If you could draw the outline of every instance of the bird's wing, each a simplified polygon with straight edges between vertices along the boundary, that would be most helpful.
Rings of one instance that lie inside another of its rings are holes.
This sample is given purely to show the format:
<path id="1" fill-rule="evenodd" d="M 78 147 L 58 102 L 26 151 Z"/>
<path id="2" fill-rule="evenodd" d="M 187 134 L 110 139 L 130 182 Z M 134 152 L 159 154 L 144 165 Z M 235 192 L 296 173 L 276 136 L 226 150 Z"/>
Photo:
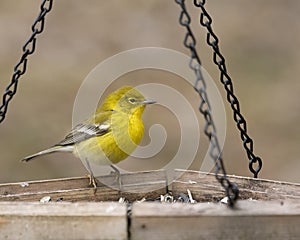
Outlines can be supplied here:
<path id="1" fill-rule="evenodd" d="M 109 132 L 111 126 L 110 121 L 110 117 L 112 113 L 113 112 L 101 112 L 96 115 L 93 119 L 79 124 L 75 126 L 67 136 L 61 141 L 57 144 L 54 146 L 63 146 L 72 145 L 96 136 L 101 136 Z M 92 123 L 95 121 L 96 119 L 96 123 Z"/>

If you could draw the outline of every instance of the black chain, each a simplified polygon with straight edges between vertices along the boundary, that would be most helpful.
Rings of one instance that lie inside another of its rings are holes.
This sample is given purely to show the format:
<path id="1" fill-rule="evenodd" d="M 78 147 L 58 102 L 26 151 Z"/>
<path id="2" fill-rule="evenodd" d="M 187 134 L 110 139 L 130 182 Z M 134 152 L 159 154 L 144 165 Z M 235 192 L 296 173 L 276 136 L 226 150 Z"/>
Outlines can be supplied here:
<path id="1" fill-rule="evenodd" d="M 213 31 L 212 26 L 212 19 L 204 7 L 206 0 L 194 0 L 194 6 L 201 8 L 200 20 L 200 24 L 207 29 L 207 36 L 206 40 L 208 45 L 212 47 L 213 51 L 213 61 L 218 67 L 220 71 L 220 80 L 222 84 L 223 84 L 227 94 L 227 99 L 230 104 L 233 111 L 233 118 L 237 125 L 237 127 L 240 132 L 240 136 L 243 142 L 243 145 L 246 151 L 249 162 L 249 167 L 250 171 L 254 174 L 254 178 L 257 178 L 260 171 L 262 167 L 262 161 L 260 157 L 256 156 L 253 152 L 253 141 L 247 133 L 247 126 L 245 118 L 241 114 L 239 102 L 237 98 L 234 94 L 233 84 L 231 79 L 227 72 L 224 56 L 221 54 L 220 49 L 218 44 L 219 40 L 216 35 Z M 257 165 L 255 169 L 255 165 Z"/>
<path id="2" fill-rule="evenodd" d="M 184 40 L 184 46 L 190 50 L 191 56 L 189 67 L 195 72 L 196 78 L 194 88 L 200 96 L 200 105 L 199 109 L 200 113 L 204 116 L 206 122 L 204 130 L 205 135 L 209 138 L 210 142 L 209 151 L 210 155 L 215 163 L 215 174 L 216 178 L 224 188 L 226 192 L 230 206 L 233 206 L 238 197 L 239 193 L 238 188 L 236 184 L 230 182 L 227 176 L 223 162 L 222 153 L 217 136 L 217 133 L 215 125 L 211 112 L 211 106 L 207 94 L 205 81 L 202 75 L 201 66 L 201 62 L 196 49 L 196 40 L 193 34 L 190 26 L 191 20 L 190 16 L 187 11 L 185 4 L 185 0 L 174 0 L 181 6 L 181 11 L 179 19 L 179 23 L 186 28 L 186 34 Z"/>
<path id="3" fill-rule="evenodd" d="M 9 103 L 12 99 L 15 94 L 16 94 L 18 85 L 19 79 L 26 71 L 27 61 L 28 56 L 34 53 L 36 45 L 36 36 L 41 33 L 44 29 L 45 17 L 47 13 L 51 11 L 53 2 L 53 0 L 43 0 L 43 1 L 40 7 L 40 12 L 38 16 L 33 24 L 31 28 L 32 34 L 26 42 L 22 48 L 23 53 L 18 63 L 15 65 L 13 75 L 10 83 L 7 87 L 3 95 L 2 100 L 2 104 L 0 107 L 0 123 L 4 121 L 8 108 Z"/>

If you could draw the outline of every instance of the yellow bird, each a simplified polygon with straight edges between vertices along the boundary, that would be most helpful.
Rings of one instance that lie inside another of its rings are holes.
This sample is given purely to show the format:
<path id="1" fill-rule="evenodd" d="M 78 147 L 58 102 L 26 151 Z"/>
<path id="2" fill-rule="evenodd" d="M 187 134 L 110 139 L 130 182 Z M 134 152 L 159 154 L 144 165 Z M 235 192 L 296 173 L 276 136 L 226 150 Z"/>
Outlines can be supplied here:
<path id="1" fill-rule="evenodd" d="M 142 114 L 146 105 L 155 103 L 155 100 L 148 100 L 135 88 L 128 86 L 124 86 L 107 96 L 102 105 L 97 109 L 95 114 L 87 120 L 75 126 L 67 136 L 61 141 L 50 148 L 26 157 L 21 160 L 26 162 L 38 156 L 58 152 L 71 152 L 82 159 L 86 161 L 90 179 L 90 185 L 96 188 L 97 186 L 95 178 L 90 166 L 89 162 L 101 165 L 110 165 L 116 173 L 120 182 L 120 171 L 113 165 L 127 158 L 135 149 L 142 139 L 144 132 L 144 126 L 142 118 Z"/>

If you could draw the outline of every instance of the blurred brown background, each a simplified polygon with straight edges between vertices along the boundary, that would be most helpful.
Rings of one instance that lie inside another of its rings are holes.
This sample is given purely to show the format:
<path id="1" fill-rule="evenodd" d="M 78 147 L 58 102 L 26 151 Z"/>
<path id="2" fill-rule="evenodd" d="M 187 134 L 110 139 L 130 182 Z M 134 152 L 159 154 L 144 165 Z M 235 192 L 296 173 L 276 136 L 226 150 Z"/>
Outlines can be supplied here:
<path id="1" fill-rule="evenodd" d="M 182 43 L 185 31 L 178 23 L 179 7 L 174 1 L 144 1 L 132 0 L 122 1 L 114 0 L 106 1 L 92 0 L 88 1 L 71 0 L 67 1 L 55 1 L 53 8 L 46 20 L 45 32 L 38 36 L 36 53 L 30 57 L 27 72 L 21 79 L 18 91 L 10 105 L 5 122 L 0 125 L 0 182 L 11 182 L 85 175 L 86 172 L 80 161 L 69 154 L 54 154 L 24 165 L 18 161 L 25 156 L 45 148 L 59 141 L 72 127 L 72 110 L 77 91 L 86 75 L 99 63 L 109 57 L 122 51 L 134 48 L 151 46 L 170 48 L 188 54 Z M 299 156 L 300 131 L 298 125 L 300 120 L 299 101 L 300 83 L 299 79 L 300 63 L 300 27 L 300 2 L 296 0 L 281 1 L 277 0 L 255 1 L 240 0 L 224 1 L 210 0 L 206 5 L 213 18 L 213 26 L 221 42 L 221 50 L 226 58 L 228 70 L 234 82 L 235 92 L 240 100 L 242 112 L 248 121 L 249 134 L 254 140 L 255 153 L 263 158 L 264 164 L 260 177 L 287 181 L 300 182 L 299 171 L 300 167 Z M 1 95 L 10 80 L 13 68 L 21 54 L 21 48 L 31 33 L 30 28 L 39 10 L 40 1 L 28 0 L 0 0 L 0 83 Z M 168 134 L 168 141 L 163 151 L 155 158 L 141 161 L 134 159 L 128 159 L 121 165 L 131 170 L 154 169 L 161 167 L 161 162 L 169 159 L 177 152 L 179 132 L 174 131 L 178 123 L 172 114 L 159 106 L 152 107 L 150 112 L 145 111 L 146 127 L 158 122 L 164 124 Z M 227 120 L 227 136 L 224 151 L 225 166 L 229 174 L 252 176 L 248 170 L 247 159 L 232 118 L 231 110 L 226 102 Z M 192 103 L 197 108 L 199 100 L 193 89 L 175 76 L 164 72 L 144 70 L 128 74 L 122 77 L 111 86 L 111 91 L 122 85 L 131 84 L 135 85 L 145 82 L 159 82 L 170 85 L 187 95 Z M 225 96 L 224 91 L 218 80 L 218 71 L 212 63 L 211 52 L 205 42 L 205 32 L 198 24 L 198 9 L 188 4 L 188 9 L 192 16 L 193 28 L 198 40 L 198 49 L 204 66 L 216 81 L 221 93 Z M 201 145 L 196 159 L 191 168 L 198 170 L 207 146 L 207 141 L 201 131 Z M 203 128 L 202 117 L 199 112 L 200 123 Z M 144 142 L 148 140 L 147 133 Z"/>

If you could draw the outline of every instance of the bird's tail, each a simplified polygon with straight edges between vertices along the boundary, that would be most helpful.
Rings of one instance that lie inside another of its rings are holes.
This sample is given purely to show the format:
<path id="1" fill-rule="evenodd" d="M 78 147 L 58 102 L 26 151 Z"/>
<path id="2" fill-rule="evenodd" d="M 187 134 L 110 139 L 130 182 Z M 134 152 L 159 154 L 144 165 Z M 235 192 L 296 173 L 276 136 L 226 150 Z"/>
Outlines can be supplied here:
<path id="1" fill-rule="evenodd" d="M 34 158 L 39 156 L 48 154 L 56 152 L 72 152 L 74 148 L 73 146 L 54 146 L 50 148 L 39 152 L 28 156 L 21 160 L 21 161 L 26 162 L 27 162 L 31 160 Z"/>

